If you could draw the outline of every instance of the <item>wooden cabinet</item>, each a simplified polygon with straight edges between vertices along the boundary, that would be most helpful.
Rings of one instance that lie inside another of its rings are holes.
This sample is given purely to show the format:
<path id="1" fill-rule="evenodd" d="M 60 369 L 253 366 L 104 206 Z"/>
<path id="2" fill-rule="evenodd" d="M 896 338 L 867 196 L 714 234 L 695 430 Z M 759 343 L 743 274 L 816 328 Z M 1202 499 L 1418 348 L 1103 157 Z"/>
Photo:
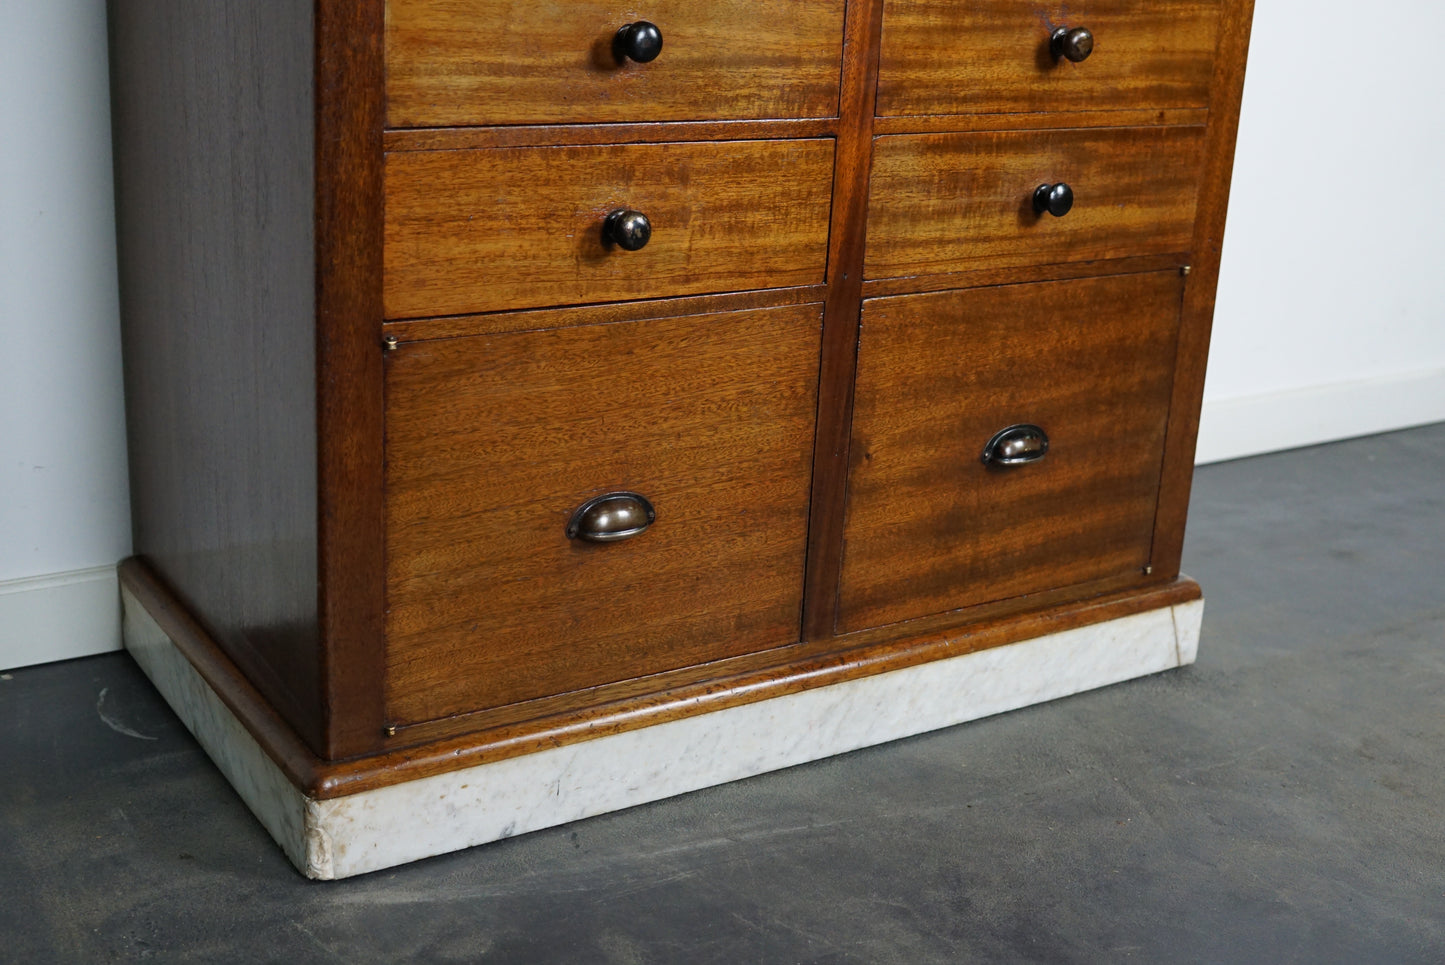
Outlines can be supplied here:
<path id="1" fill-rule="evenodd" d="M 223 0 L 213 4 L 112 4 L 118 203 L 137 558 L 122 567 L 134 651 L 178 707 L 185 704 L 144 628 L 154 625 L 221 707 L 239 726 L 306 803 L 416 792 L 473 767 L 540 767 L 558 747 L 599 755 L 627 735 L 686 725 L 723 762 L 739 709 L 793 707 L 949 659 L 1186 604 L 1200 593 L 1178 570 L 1249 21 L 1251 0 L 1105 0 L 1082 8 L 910 0 L 659 0 L 638 4 L 431 0 Z M 264 821 L 309 867 L 323 838 L 331 874 L 362 847 L 308 804 L 301 844 L 287 844 L 293 819 Z M 753 746 L 717 780 L 780 765 Z M 857 746 L 810 722 L 815 756 Z M 658 795 L 621 776 L 630 801 Z M 445 847 L 497 836 L 469 829 Z"/>

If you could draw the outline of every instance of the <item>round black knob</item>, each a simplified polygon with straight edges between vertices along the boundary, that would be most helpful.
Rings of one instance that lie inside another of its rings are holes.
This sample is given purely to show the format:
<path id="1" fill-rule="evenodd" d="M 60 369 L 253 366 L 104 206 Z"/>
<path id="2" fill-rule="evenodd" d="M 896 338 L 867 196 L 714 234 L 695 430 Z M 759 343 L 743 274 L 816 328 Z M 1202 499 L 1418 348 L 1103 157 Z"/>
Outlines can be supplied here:
<path id="1" fill-rule="evenodd" d="M 1056 217 L 1062 217 L 1070 211 L 1074 202 L 1074 193 L 1068 184 L 1060 182 L 1056 184 L 1042 184 L 1037 187 L 1033 195 L 1033 207 L 1036 214 L 1048 213 Z"/>
<path id="2" fill-rule="evenodd" d="M 644 247 L 650 239 L 652 231 L 649 219 L 641 212 L 628 209 L 620 209 L 610 213 L 604 222 L 603 235 L 605 241 L 628 251 L 637 251 Z"/>
<path id="3" fill-rule="evenodd" d="M 629 59 L 639 63 L 646 63 L 656 59 L 662 50 L 663 42 L 662 34 L 657 26 L 647 21 L 639 21 L 624 26 L 618 30 L 613 42 L 614 54 L 619 63 L 625 59 Z"/>
<path id="4" fill-rule="evenodd" d="M 1094 39 L 1091 32 L 1085 28 L 1058 27 L 1050 36 L 1050 48 L 1052 56 L 1056 59 L 1062 57 L 1074 63 L 1082 62 L 1091 55 L 1094 45 Z"/>

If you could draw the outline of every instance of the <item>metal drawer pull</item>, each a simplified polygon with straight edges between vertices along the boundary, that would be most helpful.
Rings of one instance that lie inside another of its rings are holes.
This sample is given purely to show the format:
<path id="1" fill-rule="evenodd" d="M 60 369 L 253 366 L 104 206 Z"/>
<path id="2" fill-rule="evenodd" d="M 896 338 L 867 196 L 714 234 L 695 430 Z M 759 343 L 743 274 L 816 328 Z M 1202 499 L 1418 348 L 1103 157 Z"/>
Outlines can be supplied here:
<path id="1" fill-rule="evenodd" d="M 611 542 L 623 540 L 637 535 L 649 528 L 656 518 L 655 510 L 649 500 L 636 492 L 614 492 L 592 498 L 580 506 L 572 515 L 566 529 L 568 539 L 579 539 L 595 542 Z"/>
<path id="2" fill-rule="evenodd" d="M 1033 208 L 1036 214 L 1041 215 L 1046 212 L 1056 217 L 1062 217 L 1070 211 L 1074 202 L 1074 194 L 1068 183 L 1060 182 L 1055 184 L 1041 184 L 1035 190 L 1032 197 Z"/>
<path id="3" fill-rule="evenodd" d="M 1043 458 L 1048 451 L 1049 441 L 1046 433 L 1041 427 L 1031 424 L 1017 424 L 1001 430 L 990 439 L 984 448 L 980 461 L 987 465 L 1012 466 L 1034 462 Z"/>
<path id="4" fill-rule="evenodd" d="M 650 239 L 652 231 L 650 220 L 641 212 L 629 209 L 618 209 L 608 214 L 604 222 L 603 229 L 604 241 L 628 251 L 637 251 L 644 247 Z"/>
<path id="5" fill-rule="evenodd" d="M 1089 57 L 1094 47 L 1094 39 L 1091 32 L 1086 27 L 1072 28 L 1062 26 L 1053 31 L 1050 38 L 1050 53 L 1056 59 L 1063 58 L 1075 63 L 1080 63 Z"/>
<path id="6" fill-rule="evenodd" d="M 660 29 L 649 21 L 639 21 L 625 25 L 619 29 L 614 38 L 613 45 L 614 57 L 620 63 L 629 59 L 638 63 L 648 63 L 655 59 L 661 52 L 663 45 L 663 39 Z"/>

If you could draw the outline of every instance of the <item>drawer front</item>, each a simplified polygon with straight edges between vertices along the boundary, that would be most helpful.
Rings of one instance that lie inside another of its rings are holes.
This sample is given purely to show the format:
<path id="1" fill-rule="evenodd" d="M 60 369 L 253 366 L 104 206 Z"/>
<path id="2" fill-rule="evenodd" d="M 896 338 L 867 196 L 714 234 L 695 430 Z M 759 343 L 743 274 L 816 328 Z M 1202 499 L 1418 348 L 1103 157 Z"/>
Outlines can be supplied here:
<path id="1" fill-rule="evenodd" d="M 385 267 L 384 298 L 387 317 L 402 318 L 818 284 L 824 282 L 834 145 L 830 138 L 393 153 L 386 157 Z M 639 211 L 651 222 L 651 237 L 640 250 L 627 250 L 604 239 L 604 227 L 610 212 Z"/>
<path id="2" fill-rule="evenodd" d="M 877 104 L 880 115 L 1192 108 L 1206 108 L 1220 16 L 1218 0 L 1093 0 L 1071 13 L 1069 4 L 1038 5 L 1009 0 L 887 0 L 884 14 Z M 1077 63 L 1051 50 L 1051 36 L 1059 29 L 1088 31 L 1094 47 Z"/>
<path id="3" fill-rule="evenodd" d="M 392 127 L 830 117 L 837 114 L 843 28 L 844 0 L 651 0 L 637 7 L 605 0 L 576 0 L 566 3 L 517 3 L 498 0 L 387 0 L 387 123 Z M 643 58 L 649 53 L 646 35 L 617 37 L 620 29 L 639 22 L 652 23 L 661 35 L 662 47 L 653 60 L 641 62 L 628 57 L 628 40 L 645 41 L 633 51 Z"/>
<path id="4" fill-rule="evenodd" d="M 804 306 L 410 343 L 387 355 L 387 714 L 395 723 L 417 722 L 575 690 L 797 642 L 799 630 L 822 307 Z M 611 492 L 638 492 L 653 505 L 656 521 L 639 535 L 613 542 L 589 542 L 565 532 L 575 511 L 590 499 Z"/>
<path id="5" fill-rule="evenodd" d="M 1190 126 L 887 136 L 877 138 L 871 179 L 865 277 L 878 278 L 1185 252 L 1191 247 L 1205 128 Z M 1073 196 L 1072 208 L 1060 217 L 1035 211 L 1034 194 L 1041 185 L 1068 184 Z"/>
<path id="6" fill-rule="evenodd" d="M 871 299 L 864 304 L 852 435 L 838 628 L 847 632 L 1059 587 L 1141 573 L 1149 558 L 1171 384 L 1182 285 L 1174 271 Z M 981 461 L 986 445 L 1000 430 L 1017 425 L 1039 426 L 1047 436 L 1047 452 L 1037 461 L 1007 466 Z"/>

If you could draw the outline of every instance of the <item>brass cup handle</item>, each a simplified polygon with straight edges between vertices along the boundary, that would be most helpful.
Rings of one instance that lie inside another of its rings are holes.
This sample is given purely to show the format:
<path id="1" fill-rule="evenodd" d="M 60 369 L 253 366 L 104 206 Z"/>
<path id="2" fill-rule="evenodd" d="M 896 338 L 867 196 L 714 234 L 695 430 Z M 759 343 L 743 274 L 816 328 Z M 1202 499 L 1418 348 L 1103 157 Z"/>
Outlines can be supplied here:
<path id="1" fill-rule="evenodd" d="M 1014 466 L 1035 462 L 1042 459 L 1048 451 L 1049 441 L 1047 434 L 1041 427 L 1031 424 L 1017 424 L 998 431 L 983 448 L 981 460 L 985 465 Z"/>
<path id="2" fill-rule="evenodd" d="M 574 511 L 566 527 L 566 534 L 569 539 L 579 539 L 592 542 L 614 542 L 627 539 L 640 534 L 650 527 L 656 518 L 654 507 L 647 498 L 636 492 L 623 491 L 604 494 L 588 500 Z"/>

